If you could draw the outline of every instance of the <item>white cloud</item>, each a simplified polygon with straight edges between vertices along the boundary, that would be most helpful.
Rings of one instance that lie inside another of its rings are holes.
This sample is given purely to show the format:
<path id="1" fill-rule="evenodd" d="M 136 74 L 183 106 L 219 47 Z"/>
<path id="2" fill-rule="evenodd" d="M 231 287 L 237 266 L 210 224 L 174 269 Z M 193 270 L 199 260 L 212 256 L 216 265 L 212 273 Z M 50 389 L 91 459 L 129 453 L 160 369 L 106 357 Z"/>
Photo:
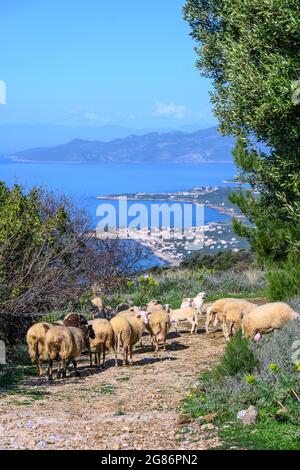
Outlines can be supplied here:
<path id="1" fill-rule="evenodd" d="M 94 111 L 84 109 L 81 105 L 79 105 L 74 108 L 75 109 L 70 110 L 69 114 L 78 116 L 82 119 L 86 121 L 93 122 L 98 122 L 99 120 L 99 115 Z"/>
<path id="2" fill-rule="evenodd" d="M 157 101 L 155 107 L 155 109 L 153 113 L 153 116 L 158 117 L 169 119 L 175 118 L 176 119 L 184 119 L 187 115 L 188 114 L 188 110 L 186 106 L 182 105 L 176 105 L 176 104 L 172 102 L 168 103 Z"/>

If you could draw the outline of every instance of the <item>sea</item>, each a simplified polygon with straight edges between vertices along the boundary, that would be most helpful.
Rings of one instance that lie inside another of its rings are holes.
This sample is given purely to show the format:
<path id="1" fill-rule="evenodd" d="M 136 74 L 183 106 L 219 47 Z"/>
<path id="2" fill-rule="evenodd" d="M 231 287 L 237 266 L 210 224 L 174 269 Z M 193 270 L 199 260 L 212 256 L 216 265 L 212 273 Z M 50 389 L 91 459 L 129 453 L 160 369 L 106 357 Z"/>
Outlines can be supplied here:
<path id="1" fill-rule="evenodd" d="M 77 203 L 88 211 L 90 215 L 94 218 L 99 201 L 95 197 L 100 196 L 141 192 L 148 193 L 160 193 L 190 189 L 194 187 L 209 186 L 227 186 L 226 182 L 235 176 L 236 170 L 234 164 L 199 164 L 195 165 L 179 164 L 62 164 L 0 163 L 0 180 L 4 181 L 10 186 L 15 183 L 22 184 L 27 190 L 35 186 L 43 186 L 58 193 L 68 195 Z M 211 209 L 206 212 L 207 220 L 221 216 L 218 212 Z"/>
<path id="2" fill-rule="evenodd" d="M 10 187 L 16 183 L 23 185 L 26 191 L 35 186 L 42 186 L 59 194 L 65 194 L 71 198 L 77 206 L 85 209 L 90 216 L 93 228 L 99 221 L 96 211 L 100 204 L 109 203 L 118 210 L 118 203 L 114 200 L 98 200 L 96 196 L 103 196 L 121 194 L 131 194 L 139 192 L 150 193 L 161 193 L 188 190 L 196 187 L 209 186 L 228 186 L 227 181 L 232 180 L 236 173 L 235 165 L 230 163 L 222 164 L 148 164 L 69 164 L 9 163 L 11 162 L 0 163 L 0 180 L 4 181 Z M 204 223 L 215 222 L 221 222 L 229 220 L 229 216 L 211 208 L 205 207 L 204 212 Z M 128 202 L 129 207 L 135 202 Z M 148 209 L 150 202 L 145 202 Z M 171 200 L 168 204 L 175 204 Z"/>

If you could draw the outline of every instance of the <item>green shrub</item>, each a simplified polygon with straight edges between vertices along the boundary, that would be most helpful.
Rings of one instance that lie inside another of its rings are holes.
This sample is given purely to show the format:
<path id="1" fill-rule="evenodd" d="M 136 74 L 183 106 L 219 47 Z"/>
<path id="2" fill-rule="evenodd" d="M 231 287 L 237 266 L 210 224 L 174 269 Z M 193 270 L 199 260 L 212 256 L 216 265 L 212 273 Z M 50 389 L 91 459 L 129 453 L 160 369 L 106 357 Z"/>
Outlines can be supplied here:
<path id="1" fill-rule="evenodd" d="M 246 270 L 251 266 L 255 265 L 255 255 L 253 252 L 242 250 L 236 252 L 228 250 L 223 252 L 221 251 L 217 253 L 212 255 L 203 253 L 194 255 L 187 259 L 181 262 L 180 266 L 181 268 L 196 269 L 203 269 L 203 268 L 216 270 L 219 271 L 226 271 L 232 269 L 238 271 L 242 271 Z"/>
<path id="2" fill-rule="evenodd" d="M 115 306 L 122 302 L 132 301 L 135 305 L 142 306 L 148 301 L 154 298 L 159 300 L 163 304 L 170 304 L 175 308 L 180 307 L 183 297 L 193 297 L 202 291 L 206 292 L 207 301 L 212 300 L 226 296 L 239 297 L 246 297 L 262 295 L 266 295 L 267 283 L 265 277 L 264 272 L 252 269 L 240 273 L 232 272 L 212 272 L 205 269 L 198 270 L 178 269 L 167 269 L 149 276 L 148 280 L 140 282 L 139 278 L 130 280 L 125 287 L 106 297 L 105 302 L 110 305 Z"/>
<path id="3" fill-rule="evenodd" d="M 243 372 L 251 372 L 258 365 L 258 361 L 255 355 L 249 346 L 249 340 L 243 338 L 240 330 L 231 341 L 227 343 L 224 355 L 222 357 L 220 364 L 217 369 L 217 371 L 220 375 L 227 376 L 232 376 L 238 373 Z"/>
<path id="4" fill-rule="evenodd" d="M 199 387 L 188 395 L 183 405 L 183 411 L 197 417 L 212 413 L 217 413 L 216 423 L 219 427 L 219 436 L 226 441 L 224 446 L 237 445 L 245 448 L 268 449 L 299 449 L 300 399 L 300 350 L 299 346 L 300 328 L 300 321 L 291 321 L 285 327 L 268 335 L 264 335 L 263 339 L 257 343 L 249 343 L 244 341 L 240 335 L 236 337 L 227 345 L 226 350 L 219 366 L 211 372 L 203 374 L 200 378 Z M 239 424 L 236 417 L 238 411 L 248 408 L 252 404 L 259 410 L 259 420 L 255 427 L 244 427 Z M 294 303 L 299 304 L 296 298 Z M 254 430 L 255 436 L 250 432 Z"/>
<path id="5" fill-rule="evenodd" d="M 287 264 L 277 270 L 273 270 L 267 274 L 267 278 L 269 282 L 269 294 L 271 299 L 275 301 L 280 300 L 285 300 L 295 296 L 300 295 L 300 259 L 292 259 L 294 260 L 289 260 Z"/>

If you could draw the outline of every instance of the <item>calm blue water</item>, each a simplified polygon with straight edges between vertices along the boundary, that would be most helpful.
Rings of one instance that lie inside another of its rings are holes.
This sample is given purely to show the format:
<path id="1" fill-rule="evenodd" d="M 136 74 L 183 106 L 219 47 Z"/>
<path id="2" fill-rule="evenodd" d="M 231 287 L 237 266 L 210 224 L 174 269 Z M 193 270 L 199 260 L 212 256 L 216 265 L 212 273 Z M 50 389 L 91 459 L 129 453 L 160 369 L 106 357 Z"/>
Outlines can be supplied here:
<path id="1" fill-rule="evenodd" d="M 235 174 L 235 166 L 231 164 L 210 164 L 196 165 L 162 164 L 156 165 L 144 164 L 33 164 L 0 163 L 0 179 L 5 181 L 9 185 L 16 183 L 23 184 L 27 190 L 33 186 L 38 185 L 46 186 L 51 190 L 71 196 L 76 203 L 87 209 L 95 223 L 96 219 L 96 209 L 101 201 L 96 200 L 96 196 L 140 192 L 164 192 L 188 189 L 195 187 L 210 185 L 224 185 L 224 181 L 233 178 Z M 227 220 L 227 217 L 214 210 L 206 208 L 205 213 L 205 222 Z"/>

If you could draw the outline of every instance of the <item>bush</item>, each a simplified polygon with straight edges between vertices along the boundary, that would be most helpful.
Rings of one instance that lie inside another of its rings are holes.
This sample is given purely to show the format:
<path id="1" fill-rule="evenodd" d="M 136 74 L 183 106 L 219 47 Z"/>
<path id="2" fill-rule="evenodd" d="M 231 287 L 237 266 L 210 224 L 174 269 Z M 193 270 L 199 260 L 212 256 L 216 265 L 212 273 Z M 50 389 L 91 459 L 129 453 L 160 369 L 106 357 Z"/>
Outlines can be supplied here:
<path id="1" fill-rule="evenodd" d="M 251 270 L 241 273 L 229 272 L 225 273 L 223 272 L 213 273 L 204 269 L 195 271 L 191 270 L 173 269 L 168 269 L 156 274 L 153 273 L 149 278 L 152 282 L 146 281 L 141 283 L 138 279 L 132 279 L 123 289 L 115 290 L 114 295 L 108 295 L 106 299 L 107 303 L 114 306 L 121 302 L 127 301 L 131 300 L 135 304 L 141 306 L 153 298 L 159 299 L 162 304 L 170 304 L 175 308 L 180 307 L 183 297 L 195 297 L 200 291 L 205 291 L 207 295 L 207 301 L 216 299 L 224 296 L 241 297 L 264 295 L 267 288 L 267 283 L 264 277 L 264 273 L 257 270 Z"/>
<path id="2" fill-rule="evenodd" d="M 213 255 L 207 254 L 197 254 L 181 262 L 180 265 L 181 268 L 196 269 L 203 269 L 203 268 L 216 270 L 219 271 L 225 271 L 233 269 L 235 271 L 243 271 L 248 270 L 250 266 L 254 266 L 255 262 L 255 254 L 252 252 L 244 250 L 241 250 L 237 252 L 226 250 L 228 251 L 221 252 L 221 251 Z"/>
<path id="3" fill-rule="evenodd" d="M 271 299 L 275 301 L 278 300 L 285 300 L 290 298 L 294 296 L 300 295 L 300 261 L 299 257 L 294 259 L 290 259 L 287 264 L 283 265 L 282 267 L 272 271 L 267 274 L 267 278 L 269 282 L 269 294 Z"/>
<path id="4" fill-rule="evenodd" d="M 27 193 L 17 184 L 10 189 L 0 182 L 0 337 L 10 344 L 15 344 L 19 338 L 24 337 L 26 329 L 37 318 L 52 311 L 81 306 L 86 303 L 82 295 L 88 296 L 91 285 L 100 279 L 101 290 L 105 292 L 118 287 L 126 282 L 128 272 L 143 255 L 143 248 L 135 244 L 126 243 L 122 240 L 104 240 L 96 238 L 89 228 L 89 219 L 84 211 L 77 209 L 70 200 L 63 196 L 57 196 L 37 187 Z"/>
<path id="5" fill-rule="evenodd" d="M 0 182 L 0 329 L 6 341 L 13 344 L 19 336 L 24 335 L 24 330 L 32 320 L 32 314 L 45 312 L 62 305 L 76 297 L 83 291 L 91 280 L 92 271 L 89 265 L 89 255 L 92 251 L 89 238 L 86 232 L 88 228 L 88 219 L 83 211 L 77 210 L 66 197 L 57 197 L 50 193 L 39 188 L 35 188 L 26 194 L 21 186 L 17 185 L 10 189 Z"/>
<path id="6" fill-rule="evenodd" d="M 221 424 L 230 420 L 230 431 L 226 432 L 220 431 L 220 435 L 237 442 L 245 438 L 251 448 L 251 442 L 258 441 L 251 439 L 247 429 L 243 430 L 236 420 L 237 412 L 252 405 L 256 406 L 259 411 L 259 420 L 257 428 L 263 448 L 300 448 L 298 441 L 300 418 L 300 321 L 291 321 L 284 328 L 266 336 L 258 343 L 244 342 L 238 334 L 228 345 L 219 365 L 214 371 L 201 375 L 198 390 L 189 394 L 183 405 L 183 411 L 195 417 L 217 412 L 217 421 Z M 267 430 L 273 427 L 274 440 Z M 278 441 L 282 441 L 282 447 L 278 446 Z M 242 438 L 237 439 L 241 432 Z"/>
<path id="7" fill-rule="evenodd" d="M 217 373 L 224 376 L 232 376 L 238 373 L 244 372 L 244 373 L 253 371 L 253 370 L 258 363 L 258 361 L 253 351 L 249 346 L 249 340 L 243 338 L 240 330 L 231 341 L 227 343 L 224 355 L 222 357 L 220 364 L 217 369 Z"/>

